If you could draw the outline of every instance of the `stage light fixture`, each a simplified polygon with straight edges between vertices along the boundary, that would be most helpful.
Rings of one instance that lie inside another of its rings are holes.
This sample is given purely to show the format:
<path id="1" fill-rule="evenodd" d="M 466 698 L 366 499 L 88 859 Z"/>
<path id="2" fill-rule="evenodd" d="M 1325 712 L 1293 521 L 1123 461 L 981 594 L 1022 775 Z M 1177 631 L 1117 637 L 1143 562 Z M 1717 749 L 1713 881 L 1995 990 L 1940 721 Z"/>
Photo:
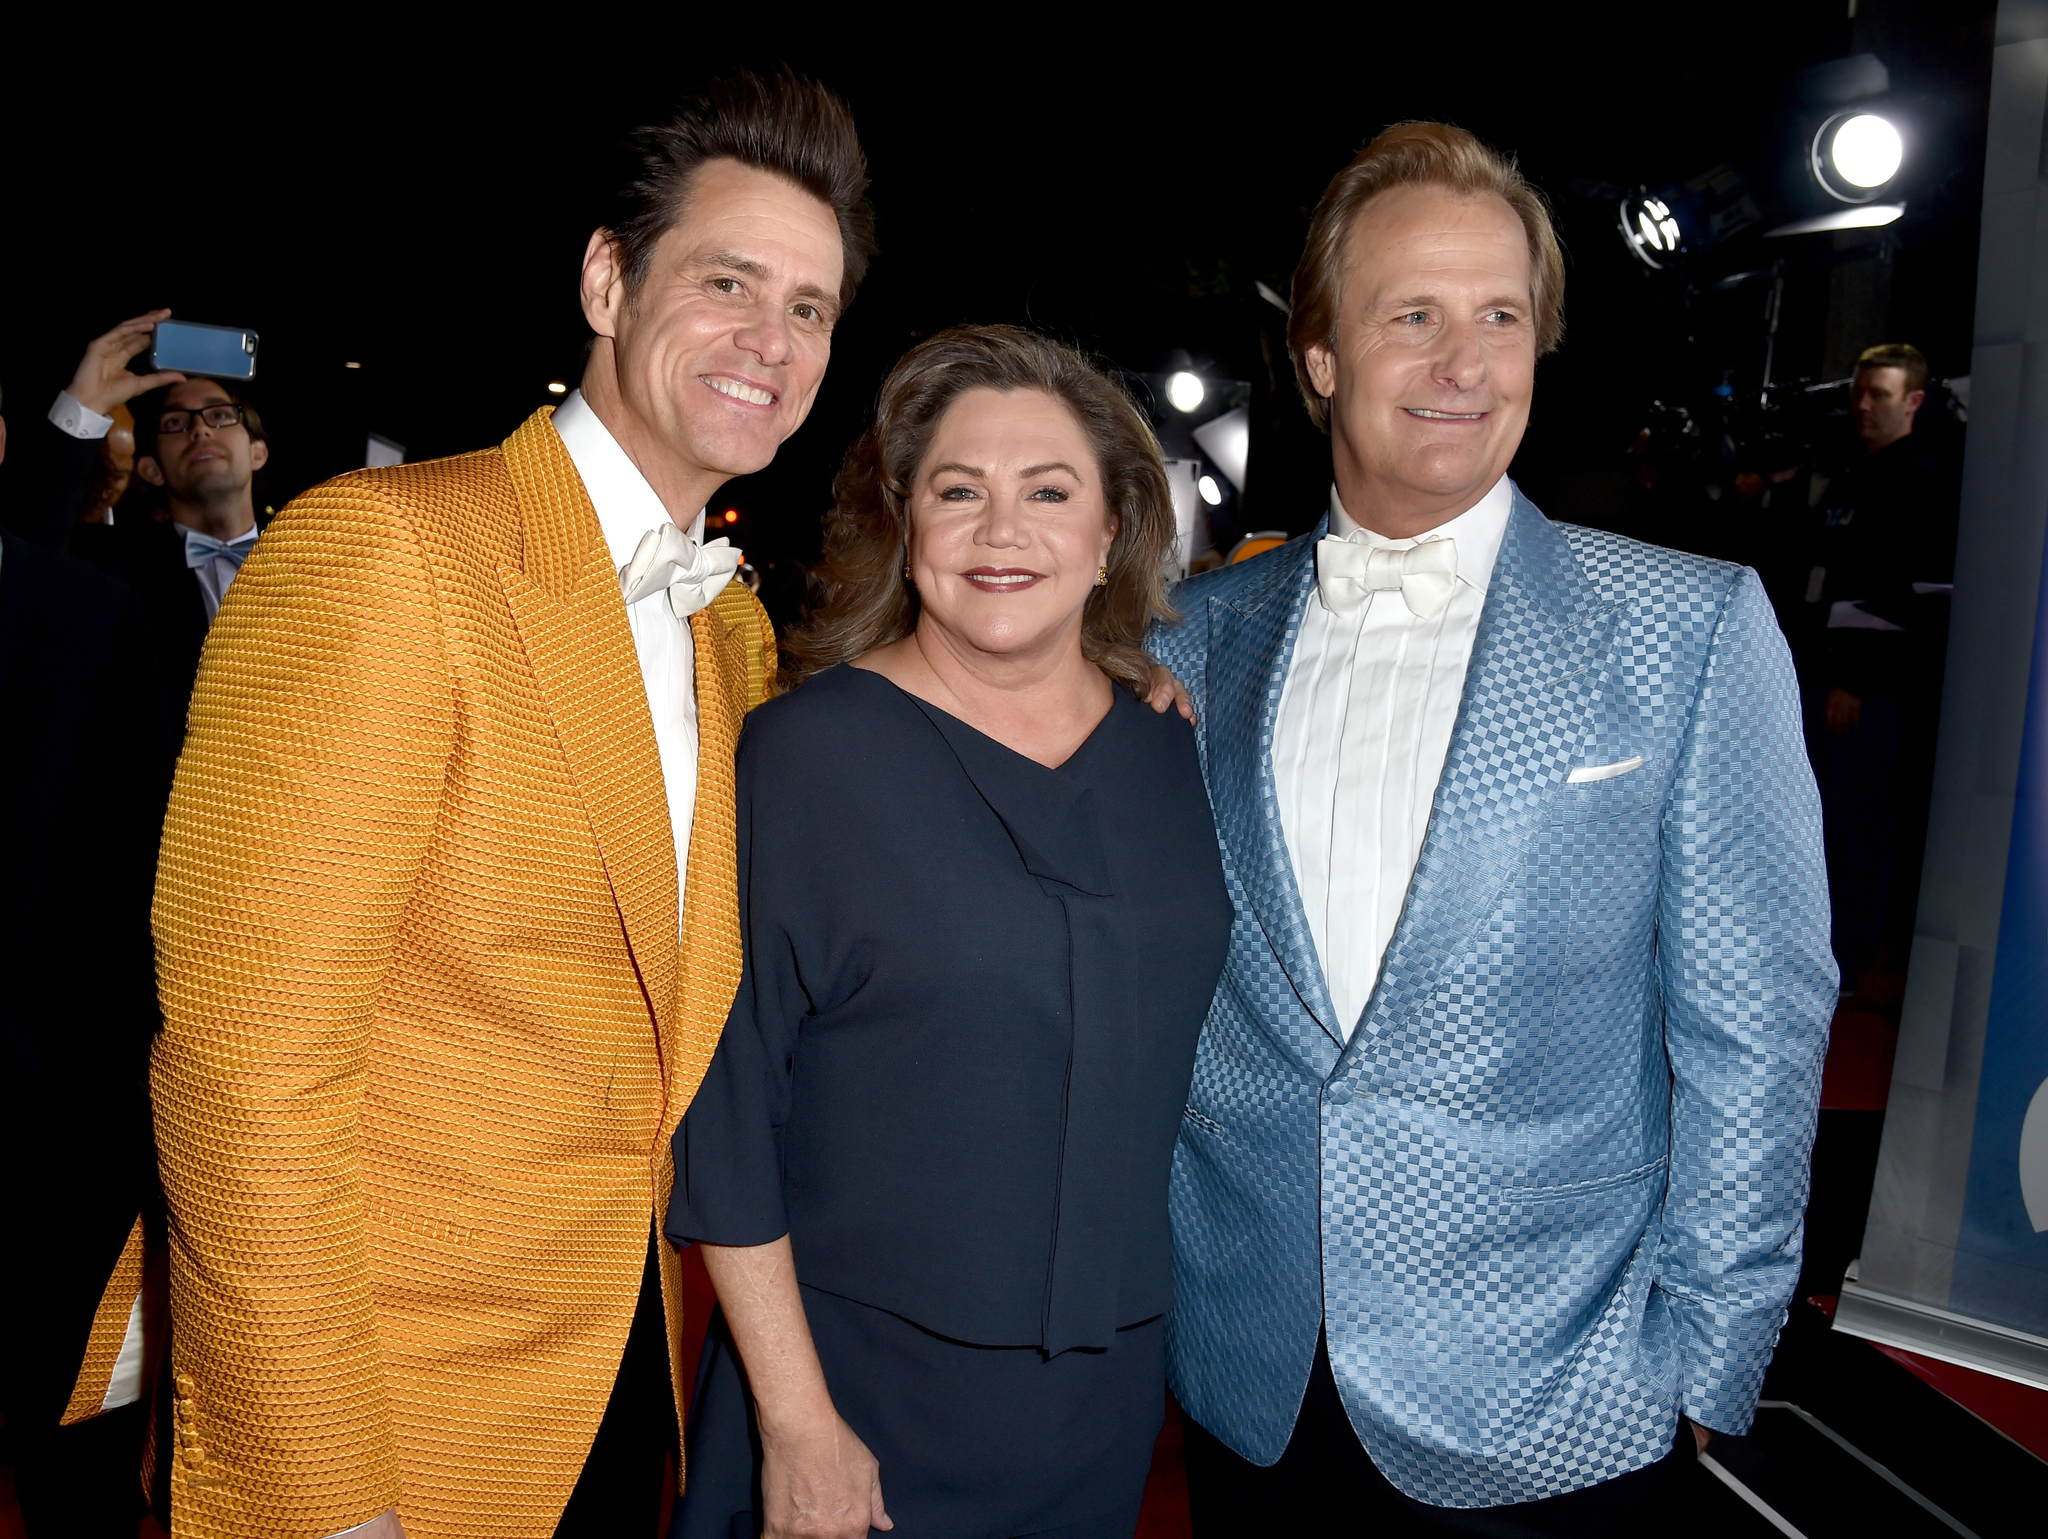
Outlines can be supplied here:
<path id="1" fill-rule="evenodd" d="M 1907 206 L 1902 203 L 1879 203 L 1841 208 L 1825 214 L 1788 223 L 1764 232 L 1766 238 L 1885 226 L 1896 221 L 1904 215 Z"/>
<path id="2" fill-rule="evenodd" d="M 1626 243 L 1633 254 L 1648 267 L 1660 270 L 1677 255 L 1684 238 L 1684 233 L 1670 205 L 1659 197 L 1640 190 L 1622 200 L 1619 206 L 1619 227 Z"/>
<path id="3" fill-rule="evenodd" d="M 1849 110 L 1834 114 L 1822 124 L 1814 139 L 1809 163 L 1816 180 L 1828 194 L 1841 202 L 1855 204 L 1871 202 L 1898 175 L 1904 160 L 1904 141 L 1897 126 L 1884 116 L 1868 111 Z"/>
<path id="4" fill-rule="evenodd" d="M 1200 407 L 1206 397 L 1206 390 L 1202 380 L 1192 372 L 1182 371 L 1172 374 L 1167 384 L 1168 399 L 1175 408 L 1184 413 L 1192 413 Z"/>
<path id="5" fill-rule="evenodd" d="M 1216 479 L 1207 473 L 1198 478 L 1197 489 L 1204 502 L 1211 506 L 1220 506 L 1224 498 Z"/>
<path id="6" fill-rule="evenodd" d="M 1206 460 L 1241 493 L 1244 489 L 1249 449 L 1249 412 L 1247 407 L 1239 406 L 1192 430 L 1192 437 Z"/>

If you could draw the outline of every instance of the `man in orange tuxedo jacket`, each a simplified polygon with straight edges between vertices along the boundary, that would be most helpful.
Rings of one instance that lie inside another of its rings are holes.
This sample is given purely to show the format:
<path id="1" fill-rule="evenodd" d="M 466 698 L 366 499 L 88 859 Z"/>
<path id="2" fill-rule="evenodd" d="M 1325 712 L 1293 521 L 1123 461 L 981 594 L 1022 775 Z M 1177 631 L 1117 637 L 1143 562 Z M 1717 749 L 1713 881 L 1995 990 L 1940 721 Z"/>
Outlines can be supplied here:
<path id="1" fill-rule="evenodd" d="M 743 714 L 770 687 L 774 638 L 723 540 L 704 544 L 700 511 L 726 478 L 762 467 L 806 415 L 827 365 L 831 332 L 871 254 L 864 160 L 843 104 L 788 73 L 728 76 L 635 140 L 632 173 L 584 258 L 581 301 L 596 338 L 581 390 L 495 448 L 443 461 L 350 474 L 305 494 L 282 513 L 232 585 L 204 655 L 165 835 L 154 913 L 165 1028 L 153 1054 L 153 1100 L 173 1237 L 173 1523 L 180 1536 L 540 1536 L 653 1532 L 682 1389 L 675 1368 L 683 1321 L 675 1254 L 652 1240 L 673 1180 L 669 1140 L 713 1051 L 739 977 L 732 757 Z"/>

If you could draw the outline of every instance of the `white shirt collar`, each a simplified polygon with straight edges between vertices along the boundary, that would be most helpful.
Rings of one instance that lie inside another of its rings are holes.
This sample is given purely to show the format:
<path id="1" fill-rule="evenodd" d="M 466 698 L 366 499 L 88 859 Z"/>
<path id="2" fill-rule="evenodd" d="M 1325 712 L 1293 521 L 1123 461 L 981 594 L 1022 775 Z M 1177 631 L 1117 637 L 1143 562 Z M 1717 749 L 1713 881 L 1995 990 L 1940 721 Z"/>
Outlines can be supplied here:
<path id="1" fill-rule="evenodd" d="M 1512 507 L 1513 484 L 1504 473 L 1479 501 L 1459 515 L 1415 538 L 1392 540 L 1363 527 L 1345 511 L 1334 484 L 1330 496 L 1330 533 L 1342 539 L 1358 534 L 1366 545 L 1405 548 L 1430 540 L 1449 538 L 1456 540 L 1459 578 L 1479 592 L 1486 592 Z"/>
<path id="2" fill-rule="evenodd" d="M 571 391 L 553 413 L 552 422 L 582 480 L 596 512 L 614 566 L 622 568 L 631 561 L 644 534 L 669 520 L 668 512 L 645 477 L 578 391 Z M 700 544 L 704 537 L 704 513 L 702 509 L 684 532 Z"/>

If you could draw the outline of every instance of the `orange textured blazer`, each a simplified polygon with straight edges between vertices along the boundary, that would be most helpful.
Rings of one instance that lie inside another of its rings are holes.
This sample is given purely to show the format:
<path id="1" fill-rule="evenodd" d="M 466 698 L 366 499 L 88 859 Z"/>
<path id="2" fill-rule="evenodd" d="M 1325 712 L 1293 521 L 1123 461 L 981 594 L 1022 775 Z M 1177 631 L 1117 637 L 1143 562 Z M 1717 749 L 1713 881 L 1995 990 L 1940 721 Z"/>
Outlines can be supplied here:
<path id="1" fill-rule="evenodd" d="M 152 1068 L 157 1143 L 172 1218 L 173 1525 L 181 1537 L 330 1535 L 396 1506 L 411 1537 L 551 1535 L 592 1443 L 623 1352 L 649 1241 L 674 1182 L 669 1140 L 710 1059 L 740 977 L 732 762 L 741 720 L 774 675 L 774 640 L 763 610 L 737 581 L 692 620 L 701 747 L 687 880 L 679 885 L 656 744 L 617 577 L 583 484 L 543 410 L 496 450 L 345 476 L 303 495 L 276 520 L 236 579 L 209 638 L 166 826 L 154 912 L 164 1024 Z M 673 1364 L 682 1324 L 679 1272 L 660 1246 Z"/>

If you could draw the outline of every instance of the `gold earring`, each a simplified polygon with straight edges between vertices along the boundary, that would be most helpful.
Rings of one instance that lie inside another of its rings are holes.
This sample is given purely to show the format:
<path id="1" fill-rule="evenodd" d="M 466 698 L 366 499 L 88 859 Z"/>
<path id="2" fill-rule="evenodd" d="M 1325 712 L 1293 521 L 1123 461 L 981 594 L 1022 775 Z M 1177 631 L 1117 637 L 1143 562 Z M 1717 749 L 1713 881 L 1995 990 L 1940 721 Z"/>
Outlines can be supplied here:
<path id="1" fill-rule="evenodd" d="M 1106 586 L 1108 581 L 1108 574 L 1106 565 L 1100 565 L 1094 585 L 1100 587 Z"/>
<path id="2" fill-rule="evenodd" d="M 913 576 L 911 564 L 906 563 L 903 570 L 903 574 L 906 579 L 909 579 Z"/>

